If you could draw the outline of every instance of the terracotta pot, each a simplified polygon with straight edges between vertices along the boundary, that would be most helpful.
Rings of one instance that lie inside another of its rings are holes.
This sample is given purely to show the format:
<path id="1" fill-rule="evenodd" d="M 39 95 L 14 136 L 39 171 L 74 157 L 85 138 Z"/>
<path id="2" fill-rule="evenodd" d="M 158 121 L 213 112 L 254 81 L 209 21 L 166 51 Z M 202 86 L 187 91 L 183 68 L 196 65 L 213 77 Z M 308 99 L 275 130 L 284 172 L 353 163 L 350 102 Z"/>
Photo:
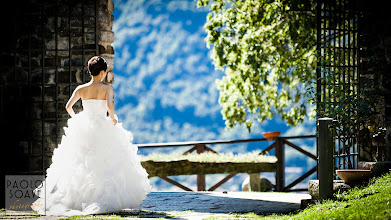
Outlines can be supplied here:
<path id="1" fill-rule="evenodd" d="M 277 131 L 273 132 L 263 132 L 262 135 L 268 140 L 276 140 L 279 136 L 281 132 L 282 131 Z"/>
<path id="2" fill-rule="evenodd" d="M 340 179 L 341 178 L 345 183 L 349 183 L 360 182 L 364 180 L 369 178 L 371 175 L 371 170 L 357 169 L 343 169 L 341 170 L 336 170 L 336 173 Z"/>

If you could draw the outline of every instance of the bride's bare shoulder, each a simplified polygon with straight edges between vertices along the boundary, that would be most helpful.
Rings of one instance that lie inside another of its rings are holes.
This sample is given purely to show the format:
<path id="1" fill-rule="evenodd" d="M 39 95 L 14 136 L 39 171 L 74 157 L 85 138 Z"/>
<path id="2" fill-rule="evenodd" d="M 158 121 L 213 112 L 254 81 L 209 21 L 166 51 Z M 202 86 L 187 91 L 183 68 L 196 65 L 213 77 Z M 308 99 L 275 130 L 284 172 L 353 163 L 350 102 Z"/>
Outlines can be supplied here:
<path id="1" fill-rule="evenodd" d="M 79 85 L 78 85 L 76 89 L 82 89 L 91 85 L 91 83 L 87 83 Z"/>
<path id="2" fill-rule="evenodd" d="M 113 89 L 112 85 L 108 84 L 103 84 L 106 90 L 112 90 Z"/>
<path id="3" fill-rule="evenodd" d="M 89 83 L 84 83 L 86 84 L 78 85 L 74 91 L 76 93 L 80 93 L 80 92 L 84 93 L 85 88 L 89 86 Z"/>

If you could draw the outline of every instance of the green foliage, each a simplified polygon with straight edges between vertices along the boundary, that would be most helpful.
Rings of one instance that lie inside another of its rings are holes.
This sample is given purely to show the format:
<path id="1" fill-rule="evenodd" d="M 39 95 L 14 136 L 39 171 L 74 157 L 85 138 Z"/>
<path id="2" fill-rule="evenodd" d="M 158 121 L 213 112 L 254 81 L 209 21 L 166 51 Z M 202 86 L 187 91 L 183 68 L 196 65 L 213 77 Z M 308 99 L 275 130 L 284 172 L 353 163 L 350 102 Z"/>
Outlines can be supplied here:
<path id="1" fill-rule="evenodd" d="M 260 122 L 278 115 L 290 125 L 301 123 L 307 114 L 308 96 L 306 89 L 313 84 L 315 76 L 314 71 L 316 66 L 315 47 L 316 38 L 314 1 L 283 0 L 198 0 L 198 7 L 205 6 L 210 7 L 211 12 L 207 15 L 207 21 L 204 27 L 207 33 L 206 41 L 209 49 L 212 45 L 212 57 L 215 67 L 224 71 L 226 75 L 217 82 L 220 93 L 219 103 L 222 107 L 222 112 L 227 128 L 231 128 L 238 124 L 245 124 L 249 130 L 255 120 Z"/>

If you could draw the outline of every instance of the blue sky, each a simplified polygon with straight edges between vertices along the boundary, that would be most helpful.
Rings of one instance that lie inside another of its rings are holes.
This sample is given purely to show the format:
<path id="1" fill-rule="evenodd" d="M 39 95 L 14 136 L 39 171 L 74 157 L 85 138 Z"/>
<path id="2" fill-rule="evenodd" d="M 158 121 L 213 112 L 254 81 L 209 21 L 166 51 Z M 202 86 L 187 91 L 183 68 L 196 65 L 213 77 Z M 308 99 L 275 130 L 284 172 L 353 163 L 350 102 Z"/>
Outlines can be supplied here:
<path id="1" fill-rule="evenodd" d="M 218 91 L 215 81 L 223 76 L 223 72 L 215 70 L 204 40 L 206 34 L 203 28 L 208 12 L 206 8 L 197 8 L 195 1 L 191 0 L 170 1 L 166 0 L 113 0 L 115 9 L 113 14 L 115 18 L 113 28 L 115 34 L 114 51 L 114 66 L 115 80 L 113 85 L 115 94 L 116 113 L 124 127 L 134 133 L 134 144 L 186 141 L 259 138 L 262 132 L 280 130 L 283 136 L 310 135 L 315 133 L 315 121 L 306 119 L 303 124 L 295 127 L 288 126 L 278 118 L 254 126 L 250 134 L 245 127 L 239 126 L 231 130 L 226 130 L 220 112 L 221 108 L 218 103 Z M 269 143 L 229 146 L 216 146 L 213 148 L 219 152 L 243 153 L 249 151 L 264 149 Z M 288 166 L 301 167 L 303 172 L 308 169 L 312 168 L 313 163 L 289 148 L 286 152 Z M 297 144 L 310 151 L 315 153 L 314 142 L 297 141 Z M 155 180 L 156 187 L 167 190 L 162 182 Z M 165 151 L 183 151 L 187 149 L 165 149 Z M 141 155 L 152 151 L 140 150 Z M 246 177 L 242 175 L 240 180 Z M 153 151 L 163 151 L 157 149 Z"/>

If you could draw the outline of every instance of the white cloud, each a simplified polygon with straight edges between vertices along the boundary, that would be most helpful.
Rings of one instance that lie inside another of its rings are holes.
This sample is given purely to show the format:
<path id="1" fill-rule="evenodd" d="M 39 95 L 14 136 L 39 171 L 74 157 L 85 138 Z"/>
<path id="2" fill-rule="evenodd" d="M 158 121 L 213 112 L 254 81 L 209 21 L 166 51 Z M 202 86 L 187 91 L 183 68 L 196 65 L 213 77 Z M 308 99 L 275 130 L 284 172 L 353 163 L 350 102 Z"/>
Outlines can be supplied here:
<path id="1" fill-rule="evenodd" d="M 315 134 L 316 130 L 315 123 L 316 125 L 316 123 L 315 119 L 308 117 L 304 118 L 304 119 L 303 123 L 293 127 L 291 127 L 286 131 L 284 133 L 285 136 L 295 136 L 310 135 Z"/>
<path id="2" fill-rule="evenodd" d="M 203 7 L 197 8 L 197 4 L 196 1 L 187 1 L 179 0 L 176 0 L 168 2 L 167 6 L 167 10 L 171 12 L 174 12 L 178 10 L 183 11 L 200 12 L 204 12 L 208 10 L 206 7 Z"/>
<path id="3" fill-rule="evenodd" d="M 182 22 L 172 22 L 167 14 L 150 15 L 147 11 L 148 7 L 153 4 L 144 5 L 139 1 L 132 4 L 119 4 L 123 7 L 122 12 L 114 26 L 116 36 L 114 47 L 122 48 L 116 54 L 116 69 L 124 71 L 124 77 L 117 78 L 115 88 L 118 93 L 117 98 L 124 101 L 130 96 L 135 96 L 148 106 L 153 106 L 159 99 L 165 107 L 175 107 L 178 111 L 182 111 L 186 108 L 194 108 L 196 116 L 206 117 L 209 113 L 214 116 L 219 114 L 220 108 L 217 102 L 218 94 L 215 84 L 215 79 L 221 77 L 221 72 L 211 71 L 211 60 L 204 54 L 208 53 L 204 41 L 205 33 L 200 29 L 194 33 L 190 33 L 183 28 Z M 183 3 L 173 2 L 165 4 L 155 0 L 154 4 L 158 4 L 162 7 L 166 6 L 172 10 L 175 5 Z M 126 45 L 127 40 L 131 40 L 135 48 Z M 186 7 L 183 5 L 178 8 Z"/>

